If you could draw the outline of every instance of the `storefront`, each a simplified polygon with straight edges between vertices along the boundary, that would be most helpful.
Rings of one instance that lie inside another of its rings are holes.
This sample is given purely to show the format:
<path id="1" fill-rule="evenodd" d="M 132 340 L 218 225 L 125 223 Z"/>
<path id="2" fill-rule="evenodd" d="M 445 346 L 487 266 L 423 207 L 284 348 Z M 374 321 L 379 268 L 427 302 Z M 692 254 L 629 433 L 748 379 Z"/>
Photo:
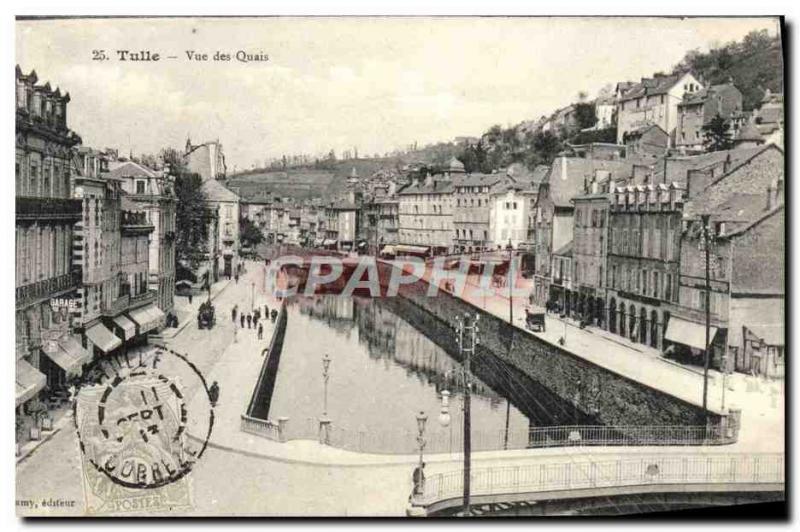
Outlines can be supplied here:
<path id="1" fill-rule="evenodd" d="M 164 326 L 165 320 L 165 314 L 159 308 L 154 305 L 148 305 L 137 309 L 129 310 L 128 317 L 134 322 L 138 329 L 136 334 L 143 335 Z"/>
<path id="2" fill-rule="evenodd" d="M 81 344 L 78 339 L 67 333 L 61 333 L 43 342 L 42 349 L 43 356 L 41 367 L 47 379 L 47 384 L 50 390 L 62 390 L 66 388 L 71 378 L 82 376 L 83 366 L 91 362 L 91 355 Z"/>
<path id="3" fill-rule="evenodd" d="M 427 258 L 430 254 L 430 248 L 425 246 L 401 245 L 396 245 L 394 249 L 397 256 L 413 256 L 423 258 Z"/>
<path id="4" fill-rule="evenodd" d="M 19 407 L 35 397 L 46 385 L 46 375 L 35 368 L 26 360 L 23 358 L 16 361 L 16 397 L 15 406 Z"/>
<path id="5" fill-rule="evenodd" d="M 680 360 L 697 365 L 703 365 L 706 348 L 706 325 L 684 319 L 673 315 L 669 319 L 664 337 L 665 342 L 670 342 L 674 345 L 665 349 L 666 353 Z M 715 344 L 718 328 L 710 325 L 708 332 L 708 343 L 711 348 L 712 362 L 716 359 L 714 355 L 716 350 Z"/>
<path id="6" fill-rule="evenodd" d="M 90 349 L 94 349 L 93 356 L 98 357 L 111 353 L 122 345 L 122 341 L 116 336 L 106 327 L 101 323 L 96 323 L 85 330 L 85 336 L 90 345 L 86 346 Z"/>

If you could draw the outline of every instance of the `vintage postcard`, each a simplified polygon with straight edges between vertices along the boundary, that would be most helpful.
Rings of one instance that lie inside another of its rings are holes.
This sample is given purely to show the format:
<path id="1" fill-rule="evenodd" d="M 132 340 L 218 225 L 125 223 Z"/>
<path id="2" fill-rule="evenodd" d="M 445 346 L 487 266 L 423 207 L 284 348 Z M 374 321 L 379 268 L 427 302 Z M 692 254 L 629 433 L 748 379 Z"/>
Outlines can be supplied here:
<path id="1" fill-rule="evenodd" d="M 15 22 L 15 244 L 16 512 L 18 516 L 165 517 L 503 517 L 664 515 L 713 508 L 733 516 L 738 505 L 758 504 L 760 518 L 785 516 L 786 278 L 784 27 L 781 17 L 18 17 Z"/>

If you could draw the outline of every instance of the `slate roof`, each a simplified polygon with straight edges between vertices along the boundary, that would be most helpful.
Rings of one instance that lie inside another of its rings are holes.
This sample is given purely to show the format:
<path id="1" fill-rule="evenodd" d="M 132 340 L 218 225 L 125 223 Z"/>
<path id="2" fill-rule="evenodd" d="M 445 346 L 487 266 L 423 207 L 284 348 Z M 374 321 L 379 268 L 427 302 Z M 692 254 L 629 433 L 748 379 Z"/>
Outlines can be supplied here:
<path id="1" fill-rule="evenodd" d="M 629 161 L 621 160 L 614 160 L 592 159 L 573 157 L 557 157 L 553 163 L 547 179 L 550 198 L 555 206 L 572 207 L 571 199 L 583 192 L 585 182 L 589 181 L 594 177 L 595 171 L 600 170 L 610 171 L 612 181 L 629 177 L 632 171 L 632 165 Z M 563 164 L 566 164 L 566 171 L 563 171 Z"/>
<path id="2" fill-rule="evenodd" d="M 435 177 L 430 185 L 427 183 L 425 179 L 421 179 L 416 183 L 413 182 L 399 192 L 399 195 L 424 194 L 448 194 L 454 191 L 453 181 L 446 179 L 435 179 Z"/>
<path id="3" fill-rule="evenodd" d="M 652 78 L 642 78 L 642 80 L 626 90 L 620 97 L 620 101 L 624 101 L 637 98 L 644 96 L 663 94 L 667 92 L 682 78 L 684 74 L 674 74 L 666 76 L 660 76 Z"/>
<path id="4" fill-rule="evenodd" d="M 125 161 L 103 174 L 116 178 L 145 177 L 159 177 L 159 174 L 148 168 L 132 161 Z"/>
<path id="5" fill-rule="evenodd" d="M 216 180 L 210 179 L 203 181 L 202 188 L 206 196 L 206 199 L 210 201 L 239 202 L 240 200 L 239 196 Z"/>

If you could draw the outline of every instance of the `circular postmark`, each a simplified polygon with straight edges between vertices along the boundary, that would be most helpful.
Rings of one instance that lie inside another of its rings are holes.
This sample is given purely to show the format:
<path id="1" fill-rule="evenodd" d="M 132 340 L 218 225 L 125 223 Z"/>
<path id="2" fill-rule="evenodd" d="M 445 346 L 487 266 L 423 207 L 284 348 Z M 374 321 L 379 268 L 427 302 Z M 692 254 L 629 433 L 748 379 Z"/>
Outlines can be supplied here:
<path id="1" fill-rule="evenodd" d="M 149 348 L 100 359 L 88 369 L 78 387 L 73 407 L 74 419 L 80 447 L 86 462 L 112 482 L 125 488 L 152 489 L 161 487 L 184 478 L 205 452 L 214 423 L 214 413 L 209 386 L 196 366 L 184 355 L 160 346 L 147 346 Z M 189 439 L 189 428 L 197 438 Z"/>

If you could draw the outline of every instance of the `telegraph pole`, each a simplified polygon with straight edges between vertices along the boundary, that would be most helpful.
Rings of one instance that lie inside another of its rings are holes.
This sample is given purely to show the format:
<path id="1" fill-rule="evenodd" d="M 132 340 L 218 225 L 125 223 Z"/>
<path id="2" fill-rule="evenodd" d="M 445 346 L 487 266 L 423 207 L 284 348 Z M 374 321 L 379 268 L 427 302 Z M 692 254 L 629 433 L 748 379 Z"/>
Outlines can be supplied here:
<path id="1" fill-rule="evenodd" d="M 470 490 L 471 468 L 471 387 L 470 367 L 471 358 L 478 344 L 478 330 L 477 323 L 479 319 L 478 313 L 471 317 L 468 313 L 462 318 L 456 317 L 458 334 L 457 339 L 462 356 L 464 373 L 464 452 L 463 485 L 463 516 L 470 516 Z"/>
<path id="2" fill-rule="evenodd" d="M 704 368 L 703 395 L 703 411 L 706 425 L 708 421 L 707 397 L 708 389 L 708 376 L 710 361 L 710 262 L 710 252 L 708 224 L 710 216 L 706 214 L 701 216 L 703 227 L 703 235 L 705 255 L 705 345 Z"/>

